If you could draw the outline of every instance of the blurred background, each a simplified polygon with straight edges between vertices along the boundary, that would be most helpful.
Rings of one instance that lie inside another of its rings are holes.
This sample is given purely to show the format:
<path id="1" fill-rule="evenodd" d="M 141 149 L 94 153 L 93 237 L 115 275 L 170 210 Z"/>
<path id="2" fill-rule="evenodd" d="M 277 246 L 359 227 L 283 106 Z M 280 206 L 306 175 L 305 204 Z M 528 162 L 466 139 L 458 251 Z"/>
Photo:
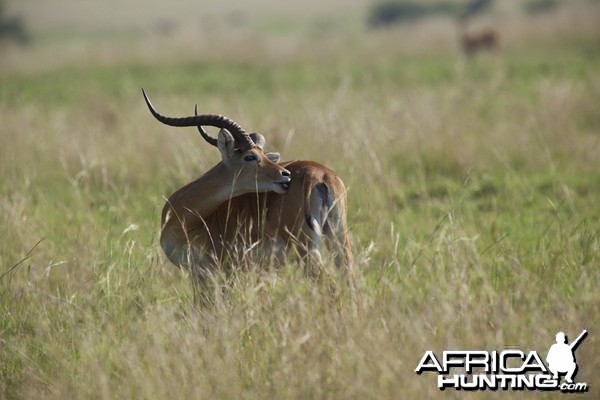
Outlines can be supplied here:
<path id="1" fill-rule="evenodd" d="M 570 43 L 587 44 L 589 51 L 598 51 L 599 2 L 595 0 L 465 0 L 443 1 L 370 0 L 281 2 L 273 0 L 228 1 L 176 0 L 171 2 L 134 0 L 121 1 L 59 0 L 50 2 L 41 0 L 3 0 L 0 4 L 0 29 L 1 73 L 16 73 L 38 72 L 66 65 L 103 65 L 124 62 L 174 64 L 198 60 L 222 60 L 273 62 L 309 57 L 322 58 L 339 58 L 357 52 L 366 57 L 382 52 L 392 55 L 431 54 L 459 54 L 463 47 L 462 38 L 468 33 L 475 35 L 485 30 L 495 32 L 497 43 L 504 52 L 526 51 L 536 47 Z"/>

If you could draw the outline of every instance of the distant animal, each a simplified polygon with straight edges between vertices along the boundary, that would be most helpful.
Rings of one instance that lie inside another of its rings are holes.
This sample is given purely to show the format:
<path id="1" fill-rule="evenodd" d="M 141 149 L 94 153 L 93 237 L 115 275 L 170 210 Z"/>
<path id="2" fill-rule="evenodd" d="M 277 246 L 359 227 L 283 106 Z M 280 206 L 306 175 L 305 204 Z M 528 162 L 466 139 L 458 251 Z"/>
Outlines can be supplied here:
<path id="1" fill-rule="evenodd" d="M 477 52 L 482 51 L 492 51 L 498 49 L 498 34 L 493 30 L 489 29 L 487 30 L 474 33 L 464 33 L 462 37 L 462 45 L 464 53 L 469 56 Z"/>
<path id="2" fill-rule="evenodd" d="M 212 114 L 198 114 L 197 107 L 193 116 L 178 118 L 166 117 L 157 112 L 142 89 L 147 106 L 154 117 L 164 124 L 177 127 L 197 127 L 205 141 L 218 148 L 221 154 L 221 161 L 197 179 L 177 190 L 169 196 L 162 210 L 160 242 L 162 249 L 171 262 L 190 271 L 196 281 L 202 282 L 212 269 L 227 261 L 232 262 L 232 258 L 245 256 L 246 252 L 258 246 L 275 260 L 280 261 L 293 251 L 303 257 L 308 256 L 320 262 L 319 244 L 323 241 L 334 254 L 335 264 L 351 274 L 353 260 L 346 220 L 347 204 L 346 189 L 342 180 L 334 171 L 313 161 L 293 161 L 281 162 L 279 153 L 265 152 L 265 138 L 257 133 L 248 134 L 241 126 L 228 117 Z M 220 127 L 218 138 L 210 136 L 202 126 Z"/>
<path id="3" fill-rule="evenodd" d="M 499 45 L 499 34 L 494 28 L 485 28 L 478 30 L 468 30 L 466 20 L 462 19 L 458 22 L 459 40 L 463 51 L 466 56 L 471 56 L 479 52 L 486 51 L 494 51 L 498 49 Z"/>

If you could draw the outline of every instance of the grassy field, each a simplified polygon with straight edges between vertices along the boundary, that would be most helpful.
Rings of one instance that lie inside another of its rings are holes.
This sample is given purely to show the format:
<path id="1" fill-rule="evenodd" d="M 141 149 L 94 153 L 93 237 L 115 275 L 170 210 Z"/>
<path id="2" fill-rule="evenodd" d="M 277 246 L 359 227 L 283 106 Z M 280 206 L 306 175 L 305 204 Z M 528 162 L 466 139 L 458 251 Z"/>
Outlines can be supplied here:
<path id="1" fill-rule="evenodd" d="M 129 398 L 379 398 L 486 397 L 492 393 L 439 392 L 434 374 L 415 375 L 415 369 L 425 350 L 469 349 L 538 351 L 543 358 L 561 329 L 572 339 L 585 328 L 590 334 L 576 352 L 579 382 L 588 382 L 590 398 L 600 394 L 600 47 L 599 6 L 583 0 L 536 19 L 496 17 L 504 39 L 501 51 L 466 60 L 459 54 L 451 21 L 438 20 L 380 31 L 364 30 L 367 1 L 354 1 L 343 11 L 311 1 L 289 13 L 267 0 L 234 12 L 212 3 L 208 7 L 215 24 L 196 25 L 189 12 L 179 19 L 156 20 L 162 11 L 158 2 L 150 2 L 143 20 L 129 6 L 110 27 L 90 17 L 99 10 L 78 9 L 78 24 L 63 21 L 72 2 L 59 1 L 49 15 L 38 10 L 47 3 L 36 0 L 10 6 L 30 19 L 34 40 L 26 49 L 0 43 L 0 215 L 0 399 Z M 165 259 L 158 242 L 163 199 L 217 162 L 219 153 L 205 144 L 193 129 L 178 130 L 160 125 L 148 114 L 139 89 L 144 87 L 160 111 L 172 115 L 190 115 L 196 102 L 202 112 L 222 113 L 267 137 L 269 149 L 280 151 L 285 159 L 314 159 L 338 171 L 349 189 L 349 223 L 356 260 L 358 290 L 356 302 L 345 289 L 332 296 L 327 283 L 309 278 L 295 262 L 275 272 L 250 262 L 249 270 L 234 271 L 211 309 L 195 305 L 189 278 Z M 555 397 L 557 393 L 499 392 L 495 398 Z M 230 21 L 242 21 L 234 30 L 227 27 Z"/>

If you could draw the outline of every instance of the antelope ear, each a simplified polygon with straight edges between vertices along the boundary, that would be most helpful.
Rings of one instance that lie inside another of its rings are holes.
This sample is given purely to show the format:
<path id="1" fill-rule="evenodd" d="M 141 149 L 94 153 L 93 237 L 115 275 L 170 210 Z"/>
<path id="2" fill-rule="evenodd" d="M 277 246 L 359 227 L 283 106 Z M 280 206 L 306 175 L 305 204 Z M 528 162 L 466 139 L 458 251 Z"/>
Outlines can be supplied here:
<path id="1" fill-rule="evenodd" d="M 256 146 L 263 150 L 266 143 L 264 136 L 258 133 L 252 133 L 251 132 L 250 137 Z"/>
<path id="2" fill-rule="evenodd" d="M 279 163 L 280 159 L 280 153 L 274 152 L 267 152 L 265 154 L 268 159 L 274 163 Z"/>
<path id="3" fill-rule="evenodd" d="M 225 129 L 221 129 L 218 135 L 218 139 L 217 146 L 222 156 L 223 162 L 227 163 L 233 154 L 235 146 L 235 141 L 233 137 L 229 131 Z"/>

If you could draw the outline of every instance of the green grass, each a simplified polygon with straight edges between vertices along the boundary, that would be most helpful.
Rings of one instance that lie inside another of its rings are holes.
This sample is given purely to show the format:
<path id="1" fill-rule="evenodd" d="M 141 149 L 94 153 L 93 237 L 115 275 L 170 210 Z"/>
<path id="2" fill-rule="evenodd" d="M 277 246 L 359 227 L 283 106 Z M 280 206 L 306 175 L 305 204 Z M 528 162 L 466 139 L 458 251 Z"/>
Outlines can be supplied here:
<path id="1" fill-rule="evenodd" d="M 12 71 L 0 76 L 0 238 L 0 398 L 352 398 L 477 397 L 469 393 L 439 392 L 431 375 L 417 376 L 413 371 L 425 350 L 518 348 L 537 350 L 543 357 L 560 329 L 572 337 L 585 328 L 591 333 L 577 351 L 578 380 L 589 383 L 591 396 L 598 393 L 599 341 L 600 120 L 598 116 L 600 53 L 559 46 L 526 54 L 508 49 L 495 56 L 483 55 L 465 64 L 452 52 L 409 55 L 397 50 L 373 56 L 369 38 L 352 45 L 340 40 L 327 58 L 318 57 L 320 48 L 270 62 L 258 56 L 206 57 L 166 63 L 128 60 L 91 67 L 88 62 L 29 72 Z M 249 270 L 234 270 L 212 308 L 197 307 L 188 277 L 166 261 L 158 244 L 159 216 L 165 197 L 218 161 L 218 153 L 204 144 L 193 130 L 169 129 L 155 122 L 146 110 L 139 88 L 146 88 L 156 107 L 166 114 L 188 115 L 196 102 L 203 111 L 225 114 L 266 136 L 270 148 L 282 152 L 284 159 L 313 159 L 335 168 L 349 187 L 349 222 L 357 264 L 357 300 L 344 288 L 331 295 L 328 281 L 309 278 L 296 263 L 267 272 L 249 260 Z M 287 29 L 288 22 L 273 23 L 272 29 Z"/>

